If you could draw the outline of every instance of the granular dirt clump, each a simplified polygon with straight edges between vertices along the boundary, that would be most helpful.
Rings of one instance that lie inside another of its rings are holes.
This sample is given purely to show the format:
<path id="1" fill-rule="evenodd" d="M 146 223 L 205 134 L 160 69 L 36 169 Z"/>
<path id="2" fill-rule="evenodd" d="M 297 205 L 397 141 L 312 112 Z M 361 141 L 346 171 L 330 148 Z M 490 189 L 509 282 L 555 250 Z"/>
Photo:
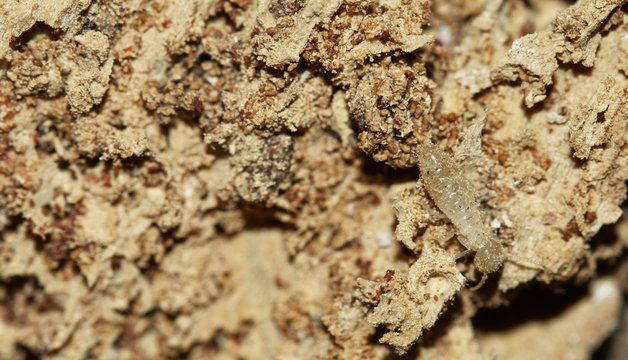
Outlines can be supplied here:
<path id="1" fill-rule="evenodd" d="M 110 1 L 70 0 L 51 2 L 10 0 L 0 6 L 0 359 L 164 358 L 468 359 L 589 358 L 594 354 L 617 360 L 627 353 L 626 316 L 628 221 L 623 212 L 628 176 L 628 11 L 624 0 L 541 1 L 273 0 Z"/>

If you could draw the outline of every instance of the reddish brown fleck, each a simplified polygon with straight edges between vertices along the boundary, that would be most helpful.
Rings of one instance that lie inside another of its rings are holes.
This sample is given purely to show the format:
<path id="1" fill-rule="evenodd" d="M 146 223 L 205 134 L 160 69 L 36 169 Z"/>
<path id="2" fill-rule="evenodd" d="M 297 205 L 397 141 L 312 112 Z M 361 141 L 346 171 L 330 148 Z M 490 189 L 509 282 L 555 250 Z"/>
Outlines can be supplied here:
<path id="1" fill-rule="evenodd" d="M 271 36 L 275 35 L 277 33 L 277 29 L 273 27 L 270 27 L 266 29 L 266 33 Z"/>
<path id="2" fill-rule="evenodd" d="M 588 211 L 584 214 L 584 218 L 587 223 L 593 223 L 597 218 L 596 212 Z"/>
<path id="3" fill-rule="evenodd" d="M 440 298 L 436 295 L 433 296 L 434 301 L 438 301 L 439 299 Z"/>
<path id="4" fill-rule="evenodd" d="M 371 261 L 364 261 L 360 258 L 359 257 L 356 261 L 356 266 L 360 269 L 360 273 L 363 277 L 364 276 L 368 275 L 370 269 L 371 263 Z"/>
<path id="5" fill-rule="evenodd" d="M 567 225 L 565 230 L 563 233 L 563 240 L 568 241 L 574 234 L 579 233 L 579 230 L 574 218 Z"/>
<path id="6" fill-rule="evenodd" d="M 197 112 L 202 112 L 203 108 L 203 104 L 199 97 L 200 96 L 195 96 L 192 101 L 194 110 Z"/>
<path id="7" fill-rule="evenodd" d="M 503 152 L 501 152 L 497 157 L 498 162 L 503 166 L 507 161 L 509 157 L 509 156 L 507 153 Z"/>
<path id="8" fill-rule="evenodd" d="M 389 39 L 391 35 L 389 31 L 388 30 L 384 30 L 381 34 L 380 37 L 385 40 Z"/>
<path id="9" fill-rule="evenodd" d="M 37 304 L 37 310 L 40 311 L 44 311 L 52 307 L 54 304 L 52 300 L 50 298 L 46 297 L 46 298 L 40 300 Z"/>
<path id="10" fill-rule="evenodd" d="M 386 281 L 390 281 L 394 275 L 395 273 L 395 271 L 391 269 L 388 269 L 386 273 L 384 278 Z"/>
<path id="11" fill-rule="evenodd" d="M 377 194 L 373 192 L 370 192 L 365 195 L 365 199 L 369 204 L 374 205 L 378 205 L 381 203 L 381 199 L 380 198 Z"/>
<path id="12" fill-rule="evenodd" d="M 446 122 L 454 122 L 456 119 L 456 114 L 454 113 L 448 113 L 441 116 L 441 119 Z"/>
<path id="13" fill-rule="evenodd" d="M 364 39 L 363 35 L 361 34 L 358 35 L 358 36 L 351 40 L 352 45 L 357 45 L 363 41 Z"/>
<path id="14" fill-rule="evenodd" d="M 167 19 L 163 21 L 162 24 L 163 27 L 166 28 L 170 25 L 172 24 L 172 20 L 171 19 Z"/>
<path id="15" fill-rule="evenodd" d="M 160 163 L 155 163 L 157 164 L 152 164 L 147 167 L 147 172 L 153 174 L 163 170 L 163 165 Z"/>

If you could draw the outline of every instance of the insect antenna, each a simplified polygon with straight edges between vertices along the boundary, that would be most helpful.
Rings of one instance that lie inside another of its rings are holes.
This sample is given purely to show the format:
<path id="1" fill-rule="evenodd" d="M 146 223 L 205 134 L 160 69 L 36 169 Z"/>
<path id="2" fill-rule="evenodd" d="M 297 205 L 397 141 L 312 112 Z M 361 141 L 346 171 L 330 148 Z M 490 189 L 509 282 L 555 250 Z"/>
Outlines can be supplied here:
<path id="1" fill-rule="evenodd" d="M 522 259 L 511 255 L 507 255 L 505 260 L 521 267 L 527 268 L 540 271 L 547 271 L 548 269 L 544 266 L 529 260 Z"/>
<path id="2" fill-rule="evenodd" d="M 455 256 L 455 260 L 457 260 L 461 258 L 465 257 L 470 254 L 474 252 L 474 250 L 468 249 L 461 252 Z"/>

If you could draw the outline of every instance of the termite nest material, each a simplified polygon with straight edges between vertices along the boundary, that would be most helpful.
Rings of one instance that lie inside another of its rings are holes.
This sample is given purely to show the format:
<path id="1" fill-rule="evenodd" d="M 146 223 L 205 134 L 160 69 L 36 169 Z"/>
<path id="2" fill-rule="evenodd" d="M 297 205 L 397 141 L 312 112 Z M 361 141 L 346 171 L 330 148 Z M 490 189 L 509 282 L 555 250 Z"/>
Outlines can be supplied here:
<path id="1" fill-rule="evenodd" d="M 628 10 L 625 0 L 536 1 L 318 0 L 54 1 L 0 1 L 0 358 L 74 359 L 79 358 L 236 358 L 397 359 L 396 352 L 418 359 L 523 359 L 588 358 L 620 324 L 627 278 L 628 216 L 624 216 L 628 170 Z M 536 295 L 543 282 L 566 289 L 559 309 Z M 479 293 L 465 287 L 467 274 L 496 280 Z M 455 251 L 475 255 L 474 264 L 456 263 Z M 575 282 L 590 289 L 573 293 L 566 287 Z M 517 312 L 515 322 L 492 310 Z M 482 327 L 483 312 L 497 327 Z M 532 289 L 533 304 L 521 296 Z M 613 358 L 625 359 L 625 346 Z M 456 232 L 459 240 L 444 244 Z M 543 309 L 541 320 L 531 312 Z"/>

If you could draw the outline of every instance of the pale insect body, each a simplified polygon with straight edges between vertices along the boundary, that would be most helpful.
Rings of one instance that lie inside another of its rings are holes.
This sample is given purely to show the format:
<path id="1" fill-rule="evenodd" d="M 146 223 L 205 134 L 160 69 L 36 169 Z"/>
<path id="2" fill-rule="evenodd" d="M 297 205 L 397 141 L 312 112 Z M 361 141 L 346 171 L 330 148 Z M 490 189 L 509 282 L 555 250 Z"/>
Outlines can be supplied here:
<path id="1" fill-rule="evenodd" d="M 475 251 L 474 264 L 479 271 L 485 274 L 497 271 L 506 259 L 501 244 L 486 231 L 483 224 L 484 214 L 474 195 L 474 188 L 453 159 L 438 147 L 430 143 L 422 145 L 418 157 L 418 162 L 423 182 L 428 193 L 438 207 L 450 220 L 457 229 L 459 242 L 468 249 Z"/>

